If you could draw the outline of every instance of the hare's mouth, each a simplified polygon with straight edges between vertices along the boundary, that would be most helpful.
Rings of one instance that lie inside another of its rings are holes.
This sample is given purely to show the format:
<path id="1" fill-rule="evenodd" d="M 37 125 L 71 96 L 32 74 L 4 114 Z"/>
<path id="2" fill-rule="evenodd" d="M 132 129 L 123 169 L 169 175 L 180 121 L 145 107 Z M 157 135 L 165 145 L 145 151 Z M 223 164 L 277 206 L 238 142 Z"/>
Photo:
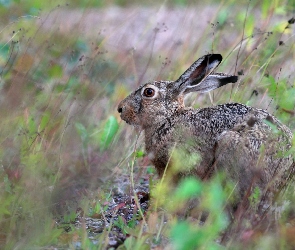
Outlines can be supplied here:
<path id="1" fill-rule="evenodd" d="M 132 125 L 138 125 L 135 118 L 127 114 L 123 113 L 120 114 L 121 119 L 127 123 L 127 124 Z"/>
<path id="2" fill-rule="evenodd" d="M 132 122 L 124 120 L 125 119 L 121 119 L 123 120 L 129 125 L 133 125 Z"/>

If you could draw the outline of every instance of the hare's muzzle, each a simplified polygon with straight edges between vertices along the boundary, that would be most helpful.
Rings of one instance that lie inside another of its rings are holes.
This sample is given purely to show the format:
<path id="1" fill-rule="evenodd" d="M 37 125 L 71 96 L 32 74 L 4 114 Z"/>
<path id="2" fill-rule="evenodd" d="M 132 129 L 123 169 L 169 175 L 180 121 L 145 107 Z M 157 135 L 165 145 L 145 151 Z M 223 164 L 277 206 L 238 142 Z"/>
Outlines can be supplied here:
<path id="1" fill-rule="evenodd" d="M 136 110 L 135 112 L 134 107 L 128 100 L 129 99 L 126 99 L 122 101 L 121 102 L 118 106 L 117 110 L 120 114 L 121 119 L 125 121 L 127 123 L 131 125 L 138 125 L 139 123 L 138 118 L 136 114 Z"/>
<path id="2" fill-rule="evenodd" d="M 117 110 L 122 116 L 122 114 L 124 110 L 124 105 L 125 107 L 124 102 L 124 100 L 120 102 L 118 106 Z"/>
<path id="3" fill-rule="evenodd" d="M 126 105 L 124 103 L 124 99 L 118 106 L 117 110 L 120 114 L 121 119 L 124 119 L 122 120 L 129 122 L 127 121 L 128 119 L 128 113 L 129 113 L 126 109 Z"/>

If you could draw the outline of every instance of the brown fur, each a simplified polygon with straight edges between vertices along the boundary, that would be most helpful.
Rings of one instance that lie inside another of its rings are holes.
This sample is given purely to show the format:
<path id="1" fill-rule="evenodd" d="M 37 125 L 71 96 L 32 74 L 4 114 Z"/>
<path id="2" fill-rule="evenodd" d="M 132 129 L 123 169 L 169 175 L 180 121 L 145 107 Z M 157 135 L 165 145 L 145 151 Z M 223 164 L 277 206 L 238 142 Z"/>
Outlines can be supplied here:
<path id="1" fill-rule="evenodd" d="M 177 176 L 193 174 L 202 179 L 207 179 L 217 170 L 223 170 L 232 181 L 237 182 L 239 194 L 243 196 L 248 190 L 258 186 L 263 193 L 275 192 L 282 187 L 285 179 L 293 175 L 294 170 L 292 157 L 285 154 L 291 146 L 292 133 L 287 127 L 266 111 L 237 103 L 231 103 L 200 109 L 186 108 L 183 101 L 185 94 L 196 91 L 206 92 L 222 86 L 227 83 L 236 81 L 237 77 L 229 75 L 213 73 L 214 68 L 218 66 L 222 57 L 214 54 L 204 56 L 198 60 L 175 82 L 165 81 L 157 81 L 145 84 L 131 94 L 119 104 L 118 110 L 121 114 L 121 118 L 130 124 L 141 127 L 145 133 L 145 142 L 146 150 L 159 175 L 163 176 L 165 168 L 170 169 L 174 166 L 171 155 L 175 151 L 180 150 L 182 159 L 181 170 L 175 173 Z M 142 94 L 145 88 L 152 88 L 156 94 L 152 97 L 147 97 Z"/>

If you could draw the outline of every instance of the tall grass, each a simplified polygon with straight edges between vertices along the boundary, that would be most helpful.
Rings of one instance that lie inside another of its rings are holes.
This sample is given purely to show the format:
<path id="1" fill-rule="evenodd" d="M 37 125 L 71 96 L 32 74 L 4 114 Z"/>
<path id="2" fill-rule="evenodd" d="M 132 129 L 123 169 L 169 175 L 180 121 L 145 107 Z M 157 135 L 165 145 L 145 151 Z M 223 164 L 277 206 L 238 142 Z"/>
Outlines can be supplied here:
<path id="1" fill-rule="evenodd" d="M 230 101 L 239 102 L 266 109 L 291 128 L 295 128 L 294 115 L 294 1 L 265 1 L 241 3 L 236 1 L 210 2 L 213 7 L 203 6 L 199 3 L 179 1 L 168 1 L 161 4 L 152 3 L 140 8 L 141 2 L 133 0 L 131 4 L 124 1 L 73 1 L 67 6 L 64 1 L 2 1 L 0 7 L 1 18 L 0 35 L 0 93 L 1 111 L 0 149 L 1 161 L 0 176 L 1 182 L 0 200 L 0 241 L 2 249 L 76 248 L 89 249 L 104 248 L 108 243 L 108 228 L 101 234 L 93 236 L 98 242 L 89 237 L 87 227 L 82 223 L 78 228 L 70 224 L 70 231 L 58 226 L 56 220 L 73 222 L 80 207 L 87 216 L 102 214 L 106 211 L 114 186 L 120 190 L 123 176 L 128 175 L 130 166 L 135 166 L 135 180 L 140 183 L 140 176 L 149 176 L 152 168 L 145 155 L 140 137 L 135 149 L 136 131 L 121 121 L 116 110 L 118 103 L 134 88 L 145 81 L 153 79 L 176 79 L 197 57 L 212 51 L 224 54 L 225 61 L 220 67 L 220 71 L 240 74 L 240 80 L 238 84 L 218 90 L 210 95 L 190 96 L 187 101 L 195 107 L 202 107 Z M 230 222 L 224 210 L 231 197 L 234 184 L 230 183 L 221 189 L 224 178 L 222 174 L 206 184 L 194 179 L 188 179 L 175 190 L 167 186 L 165 182 L 151 182 L 151 194 L 150 209 L 138 225 L 119 221 L 117 226 L 123 227 L 128 237 L 120 249 L 148 249 L 152 247 L 182 249 L 196 248 L 211 249 L 223 248 L 218 244 L 218 239 Z M 240 241 L 233 237 L 226 246 L 239 248 L 244 247 L 266 249 L 291 248 L 295 244 L 291 234 L 294 230 L 291 219 L 294 191 L 291 184 L 282 201 L 292 201 L 275 229 L 262 231 L 247 230 Z M 100 15 L 107 12 L 115 4 L 129 8 L 119 10 L 117 20 L 112 18 L 112 12 L 104 17 L 114 21 L 111 29 L 104 30 L 97 21 L 93 24 L 86 16 L 93 11 Z M 188 30 L 185 37 L 178 36 L 183 24 L 199 20 L 203 8 L 209 8 L 207 21 L 200 30 Z M 134 14 L 134 7 L 143 16 L 150 14 L 143 24 L 144 32 L 138 33 L 127 30 L 122 32 Z M 162 40 L 172 27 L 167 13 L 174 13 L 179 29 L 172 40 Z M 155 17 L 165 7 L 167 23 L 153 23 Z M 178 220 L 192 203 L 196 205 L 190 212 L 193 216 L 188 219 Z M 174 10 L 179 10 L 188 15 L 194 13 L 188 20 L 179 19 Z M 129 48 L 123 41 L 129 41 L 126 36 L 137 42 L 138 48 Z M 200 217 L 205 216 L 200 211 L 210 214 L 204 225 L 200 226 Z M 115 32 L 121 32 L 121 40 L 115 41 L 111 39 Z M 76 21 L 73 26 L 68 20 Z"/>

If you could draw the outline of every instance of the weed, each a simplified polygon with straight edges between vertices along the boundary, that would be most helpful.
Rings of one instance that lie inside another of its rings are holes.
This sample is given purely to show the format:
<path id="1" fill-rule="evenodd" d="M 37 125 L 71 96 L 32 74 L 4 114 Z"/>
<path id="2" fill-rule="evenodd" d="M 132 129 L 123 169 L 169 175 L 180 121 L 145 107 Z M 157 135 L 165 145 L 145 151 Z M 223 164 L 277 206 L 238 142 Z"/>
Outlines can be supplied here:
<path id="1" fill-rule="evenodd" d="M 152 79 L 174 79 L 194 60 L 205 53 L 213 51 L 223 54 L 225 59 L 219 70 L 241 75 L 238 84 L 218 90 L 209 96 L 202 94 L 186 99 L 197 108 L 231 101 L 244 103 L 265 109 L 274 114 L 284 123 L 294 130 L 294 16 L 294 1 L 288 0 L 276 1 L 249 1 L 245 3 L 230 0 L 221 2 L 212 0 L 205 7 L 202 2 L 173 0 L 162 3 L 150 1 L 144 4 L 139 0 L 81 1 L 36 1 L 0 0 L 0 127 L 0 186 L 0 249 L 54 248 L 59 249 L 103 249 L 109 247 L 124 249 L 145 249 L 156 248 L 187 249 L 252 248 L 267 249 L 290 248 L 294 247 L 294 189 L 291 183 L 277 201 L 282 209 L 274 212 L 282 219 L 277 219 L 273 227 L 263 230 L 258 227 L 251 228 L 246 219 L 233 223 L 235 214 L 227 208 L 235 203 L 236 183 L 229 183 L 224 172 L 206 183 L 189 177 L 175 187 L 166 179 L 154 180 L 155 172 L 143 150 L 141 134 L 136 138 L 133 128 L 123 125 L 116 111 L 118 103 L 136 86 Z M 258 205 L 259 193 L 255 190 L 248 198 L 253 208 Z M 186 153 L 175 151 L 174 160 L 181 168 L 181 159 Z M 258 218 L 255 214 L 249 215 L 242 209 L 244 218 Z M 190 161 L 191 166 L 200 160 L 195 154 Z M 112 8 L 115 4 L 125 8 Z M 294 155 L 294 146 L 289 153 Z"/>

